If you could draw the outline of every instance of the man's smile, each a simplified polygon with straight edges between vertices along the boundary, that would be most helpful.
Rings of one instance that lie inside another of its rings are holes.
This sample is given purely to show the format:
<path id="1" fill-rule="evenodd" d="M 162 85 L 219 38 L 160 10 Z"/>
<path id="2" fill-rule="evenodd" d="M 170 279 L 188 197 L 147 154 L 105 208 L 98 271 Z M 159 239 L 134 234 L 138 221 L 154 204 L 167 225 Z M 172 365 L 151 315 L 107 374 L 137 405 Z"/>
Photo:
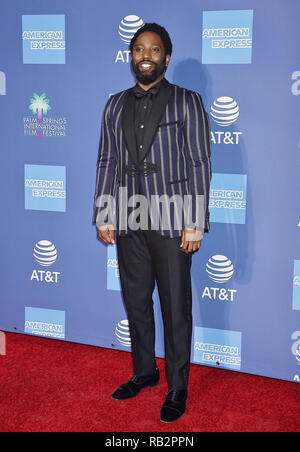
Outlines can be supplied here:
<path id="1" fill-rule="evenodd" d="M 153 68 L 154 68 L 154 64 L 150 62 L 143 62 L 138 64 L 140 71 L 147 71 Z"/>

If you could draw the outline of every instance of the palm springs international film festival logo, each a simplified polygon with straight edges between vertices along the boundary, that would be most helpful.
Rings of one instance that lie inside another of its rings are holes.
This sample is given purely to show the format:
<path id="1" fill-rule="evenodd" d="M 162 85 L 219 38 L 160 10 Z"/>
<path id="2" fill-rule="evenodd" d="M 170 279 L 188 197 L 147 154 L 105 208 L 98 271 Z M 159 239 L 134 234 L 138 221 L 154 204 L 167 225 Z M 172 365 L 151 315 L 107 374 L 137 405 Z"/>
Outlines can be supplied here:
<path id="1" fill-rule="evenodd" d="M 57 271 L 51 271 L 46 269 L 55 264 L 57 260 L 58 256 L 57 250 L 54 244 L 47 240 L 41 240 L 35 244 L 33 252 L 33 256 L 35 260 L 43 269 L 36 270 L 35 268 L 33 271 L 30 280 L 40 282 L 53 283 L 57 284 L 61 273 Z"/>
<path id="2" fill-rule="evenodd" d="M 31 111 L 32 115 L 23 117 L 24 132 L 24 136 L 32 136 L 37 137 L 40 139 L 44 137 L 47 138 L 61 138 L 66 137 L 67 131 L 67 121 L 66 117 L 52 117 L 48 114 L 51 109 L 50 100 L 45 92 L 40 95 L 34 93 L 27 108 Z"/>
<path id="3" fill-rule="evenodd" d="M 223 255 L 213 255 L 208 261 L 206 265 L 206 272 L 208 276 L 213 282 L 218 284 L 218 285 L 227 283 L 231 280 L 234 274 L 234 267 L 232 261 L 227 257 Z M 232 302 L 234 301 L 234 297 L 237 291 L 237 290 L 228 288 L 214 287 L 206 286 L 203 291 L 202 295 L 202 299 L 207 299 L 211 301 Z"/>
<path id="4" fill-rule="evenodd" d="M 216 99 L 211 106 L 210 111 L 210 115 L 213 122 L 222 129 L 215 130 L 211 130 L 211 139 L 213 144 L 238 145 L 242 132 L 238 131 L 227 131 L 223 129 L 231 126 L 235 124 L 238 119 L 240 115 L 240 109 L 238 103 L 231 97 L 227 96 L 223 96 Z"/>
<path id="5" fill-rule="evenodd" d="M 118 34 L 120 38 L 125 44 L 128 47 L 132 38 L 137 31 L 144 25 L 144 21 L 140 17 L 136 15 L 129 15 L 124 18 L 121 21 L 118 28 Z M 115 63 L 130 63 L 130 50 L 119 50 L 115 59 Z"/>

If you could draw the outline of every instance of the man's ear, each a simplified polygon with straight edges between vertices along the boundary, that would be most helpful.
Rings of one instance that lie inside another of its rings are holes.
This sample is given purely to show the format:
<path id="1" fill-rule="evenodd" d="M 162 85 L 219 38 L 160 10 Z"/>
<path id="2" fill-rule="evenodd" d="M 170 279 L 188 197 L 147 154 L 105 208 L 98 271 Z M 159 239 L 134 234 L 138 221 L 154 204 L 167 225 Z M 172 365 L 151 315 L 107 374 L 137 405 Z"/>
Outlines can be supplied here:
<path id="1" fill-rule="evenodd" d="M 171 56 L 169 54 L 167 55 L 166 56 L 166 70 L 168 66 L 170 61 Z"/>

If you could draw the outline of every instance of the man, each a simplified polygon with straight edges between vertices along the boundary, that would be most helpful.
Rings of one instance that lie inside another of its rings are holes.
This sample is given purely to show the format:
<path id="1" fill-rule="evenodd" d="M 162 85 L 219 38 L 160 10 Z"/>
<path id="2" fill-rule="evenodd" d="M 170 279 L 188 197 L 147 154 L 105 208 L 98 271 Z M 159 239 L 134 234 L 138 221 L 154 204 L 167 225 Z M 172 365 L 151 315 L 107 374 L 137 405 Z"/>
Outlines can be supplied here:
<path id="1" fill-rule="evenodd" d="M 159 415 L 162 422 L 173 422 L 185 413 L 190 361 L 192 326 L 191 263 L 192 253 L 200 249 L 203 233 L 209 230 L 208 198 L 211 176 L 209 123 L 199 94 L 171 84 L 164 77 L 172 52 L 172 44 L 168 33 L 162 26 L 150 23 L 139 29 L 131 41 L 132 67 L 137 79 L 136 86 L 111 97 L 106 106 L 102 123 L 102 129 L 98 159 L 94 220 L 98 229 L 98 237 L 106 244 L 115 243 L 115 229 L 122 291 L 129 322 L 134 366 L 134 376 L 114 392 L 113 399 L 122 400 L 136 396 L 142 388 L 156 386 L 159 381 L 159 372 L 155 360 L 155 331 L 152 296 L 156 280 L 159 293 L 163 319 L 168 393 Z M 117 191 L 117 208 L 114 197 Z"/>

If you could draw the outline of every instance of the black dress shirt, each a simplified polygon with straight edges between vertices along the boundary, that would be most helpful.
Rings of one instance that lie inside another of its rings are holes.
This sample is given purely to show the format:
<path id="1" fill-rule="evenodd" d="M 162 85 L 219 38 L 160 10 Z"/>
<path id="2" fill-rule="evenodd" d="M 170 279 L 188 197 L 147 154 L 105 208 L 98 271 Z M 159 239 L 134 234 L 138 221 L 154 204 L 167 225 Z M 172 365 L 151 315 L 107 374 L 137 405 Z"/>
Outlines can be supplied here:
<path id="1" fill-rule="evenodd" d="M 161 80 L 147 91 L 143 90 L 138 84 L 133 88 L 133 92 L 135 96 L 135 116 L 134 121 L 135 133 L 137 149 L 137 157 L 139 156 L 139 152 L 143 149 L 144 141 L 143 142 L 145 128 L 149 126 L 149 116 L 151 109 L 153 105 L 157 100 L 157 95 L 159 91 L 161 84 Z"/>
<path id="2" fill-rule="evenodd" d="M 159 91 L 161 84 L 161 80 L 147 91 L 143 90 L 138 84 L 133 88 L 133 92 L 135 96 L 135 111 L 134 122 L 136 143 L 137 161 L 139 161 L 139 152 L 142 151 L 144 144 L 144 134 L 145 130 L 149 125 L 149 115 L 154 104 L 157 100 L 157 95 Z M 138 175 L 138 184 L 139 194 L 142 194 L 142 189 L 141 184 L 140 175 Z M 143 215 L 148 215 L 148 224 L 150 228 L 151 220 L 149 214 L 148 207 Z M 136 221 L 140 221 L 139 217 Z M 144 208 L 141 205 L 140 208 Z"/>

